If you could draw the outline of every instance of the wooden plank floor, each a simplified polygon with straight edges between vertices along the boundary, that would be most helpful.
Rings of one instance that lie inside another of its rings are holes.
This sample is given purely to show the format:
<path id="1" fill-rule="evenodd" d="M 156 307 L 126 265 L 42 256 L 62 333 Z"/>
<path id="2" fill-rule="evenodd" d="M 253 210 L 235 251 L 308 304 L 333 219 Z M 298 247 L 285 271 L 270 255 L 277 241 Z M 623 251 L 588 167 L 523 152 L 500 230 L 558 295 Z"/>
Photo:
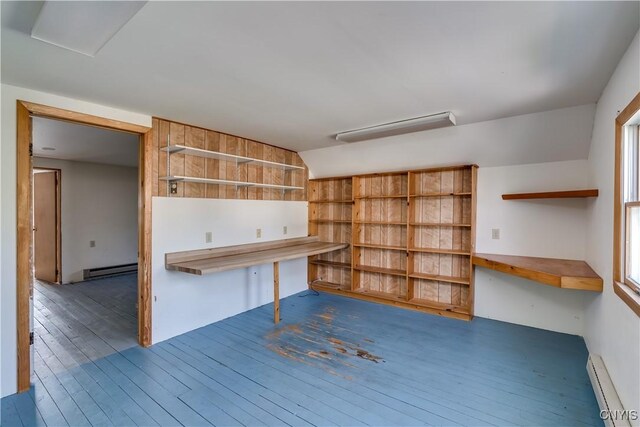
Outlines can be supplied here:
<path id="1" fill-rule="evenodd" d="M 73 301 L 61 301 L 61 293 L 38 286 L 36 296 L 39 340 L 36 344 L 35 369 L 32 392 L 2 398 L 2 426 L 61 425 L 205 425 L 378 426 L 457 425 L 602 426 L 585 367 L 587 354 L 583 338 L 478 318 L 469 323 L 326 294 L 288 297 L 281 302 L 282 322 L 274 327 L 270 304 L 174 338 L 146 349 L 128 346 L 123 331 L 130 331 L 136 315 L 126 291 L 126 280 L 122 278 L 113 295 L 103 286 L 83 286 Z M 66 311 L 77 313 L 74 321 L 51 320 Z M 98 328 L 108 310 L 115 313 L 106 326 Z M 135 296 L 135 277 L 128 292 Z"/>

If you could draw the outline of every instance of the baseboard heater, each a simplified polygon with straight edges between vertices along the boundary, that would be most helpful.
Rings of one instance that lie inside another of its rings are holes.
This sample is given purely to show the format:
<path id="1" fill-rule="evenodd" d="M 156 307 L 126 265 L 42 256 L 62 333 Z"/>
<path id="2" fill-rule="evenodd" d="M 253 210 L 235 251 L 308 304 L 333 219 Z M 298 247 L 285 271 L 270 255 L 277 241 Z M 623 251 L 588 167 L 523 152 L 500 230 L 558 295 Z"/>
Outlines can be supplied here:
<path id="1" fill-rule="evenodd" d="M 138 266 L 137 262 L 130 264 L 125 264 L 112 266 L 102 267 L 87 269 L 83 269 L 83 279 L 86 280 L 106 277 L 137 272 Z"/>
<path id="2" fill-rule="evenodd" d="M 629 419 L 630 417 L 629 411 L 625 411 L 601 357 L 597 355 L 590 355 L 587 364 L 587 369 L 595 395 L 601 410 L 601 416 L 606 427 L 627 427 L 631 426 Z"/>

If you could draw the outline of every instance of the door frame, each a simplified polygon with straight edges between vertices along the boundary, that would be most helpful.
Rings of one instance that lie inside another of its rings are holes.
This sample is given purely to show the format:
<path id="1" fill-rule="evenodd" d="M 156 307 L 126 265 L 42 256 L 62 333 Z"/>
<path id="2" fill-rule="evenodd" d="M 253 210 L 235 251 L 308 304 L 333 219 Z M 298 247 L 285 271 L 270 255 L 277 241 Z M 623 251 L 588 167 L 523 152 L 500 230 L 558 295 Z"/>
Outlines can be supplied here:
<path id="1" fill-rule="evenodd" d="M 61 169 L 45 167 L 32 167 L 32 171 L 39 170 L 50 171 L 55 173 L 56 183 L 56 272 L 57 270 L 55 284 L 62 284 L 62 264 L 61 227 L 61 187 L 62 183 L 61 176 Z"/>
<path id="2" fill-rule="evenodd" d="M 138 231 L 138 341 L 141 346 L 147 347 L 151 345 L 151 214 L 153 145 L 152 128 L 134 124 L 25 101 L 17 100 L 17 246 L 17 273 L 16 278 L 17 296 L 17 388 L 19 393 L 30 389 L 30 298 L 32 294 L 33 272 L 33 246 L 31 236 L 33 227 L 32 208 L 32 116 L 44 117 L 119 131 L 127 132 L 139 135 L 139 152 Z"/>

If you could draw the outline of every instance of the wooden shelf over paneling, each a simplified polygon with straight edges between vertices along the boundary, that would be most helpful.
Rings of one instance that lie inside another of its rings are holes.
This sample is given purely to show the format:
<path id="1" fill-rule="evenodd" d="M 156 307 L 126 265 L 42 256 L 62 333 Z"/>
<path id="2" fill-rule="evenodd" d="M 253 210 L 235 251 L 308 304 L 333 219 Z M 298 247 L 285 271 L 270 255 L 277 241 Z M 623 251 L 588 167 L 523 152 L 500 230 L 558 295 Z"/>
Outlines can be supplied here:
<path id="1" fill-rule="evenodd" d="M 282 168 L 285 170 L 304 170 L 304 166 L 298 166 L 282 163 L 231 154 L 208 150 L 180 145 L 170 145 L 160 149 L 171 154 L 182 154 L 206 158 L 227 161 L 233 161 L 240 164 L 247 163 L 251 163 L 260 165 L 266 167 Z"/>
<path id="2" fill-rule="evenodd" d="M 455 223 L 434 223 L 418 222 L 414 222 L 409 224 L 409 225 L 414 226 L 437 227 L 452 227 L 467 228 L 471 228 L 471 224 Z"/>
<path id="3" fill-rule="evenodd" d="M 439 275 L 429 274 L 415 272 L 408 275 L 410 276 L 408 277 L 425 280 L 439 281 L 459 284 L 470 285 L 470 278 Z"/>
<path id="4" fill-rule="evenodd" d="M 541 283 L 561 288 L 602 292 L 603 286 L 603 279 L 596 274 L 586 262 L 578 260 L 569 260 L 561 259 L 503 255 L 478 253 L 473 255 L 473 264 L 478 266 L 521 277 Z"/>
<path id="5" fill-rule="evenodd" d="M 434 253 L 455 255 L 468 256 L 472 254 L 467 251 L 459 249 L 454 249 L 432 248 L 419 248 L 414 247 L 407 249 L 411 252 Z"/>
<path id="6" fill-rule="evenodd" d="M 321 281 L 316 281 L 311 284 L 309 287 L 313 289 L 318 288 L 318 290 L 335 290 L 344 291 L 349 290 L 348 286 L 337 283 L 325 281 L 319 280 Z"/>
<path id="7" fill-rule="evenodd" d="M 581 198 L 598 197 L 599 189 L 586 189 L 582 190 L 555 191 L 547 192 L 520 193 L 506 194 L 502 194 L 502 200 L 516 200 L 539 199 L 575 198 Z"/>
<path id="8" fill-rule="evenodd" d="M 286 191 L 299 190 L 303 190 L 304 187 L 270 184 L 257 183 L 253 182 L 237 181 L 218 179 L 181 176 L 165 176 L 158 178 L 163 181 L 176 182 L 200 183 L 207 184 L 222 185 L 235 186 L 239 188 L 246 187 L 273 189 L 277 189 Z"/>
<path id="9" fill-rule="evenodd" d="M 322 266 L 340 268 L 344 268 L 349 269 L 351 268 L 351 264 L 347 263 L 332 261 L 324 260 L 310 259 L 309 262 L 311 264 Z"/>
<path id="10" fill-rule="evenodd" d="M 464 308 L 456 308 L 456 312 L 439 307 L 433 307 L 433 304 L 425 300 L 414 300 L 418 302 L 407 301 L 405 297 L 382 292 L 370 291 L 361 289 L 349 290 L 341 289 L 331 284 L 325 287 L 323 282 L 314 282 L 311 288 L 321 291 L 346 297 L 358 299 L 377 303 L 381 303 L 396 306 L 402 308 L 425 313 L 463 320 L 471 320 L 472 316 L 470 312 Z"/>
<path id="11" fill-rule="evenodd" d="M 406 277 L 406 270 L 402 269 L 397 269 L 381 267 L 362 265 L 355 265 L 354 270 L 363 271 L 365 272 L 376 273 Z"/>
<path id="12" fill-rule="evenodd" d="M 377 249 L 394 250 L 406 251 L 406 247 L 402 246 L 396 246 L 388 245 L 376 244 L 354 243 L 353 246 L 356 247 L 360 247 L 373 249 Z"/>
<path id="13" fill-rule="evenodd" d="M 312 203 L 329 203 L 327 204 L 336 203 L 334 204 L 343 203 L 353 203 L 353 200 L 347 199 L 343 200 L 310 200 L 307 202 Z"/>
<path id="14" fill-rule="evenodd" d="M 347 220 L 327 219 L 314 219 L 309 221 L 309 222 L 316 223 L 329 223 L 344 224 L 348 224 L 350 225 L 352 221 L 351 220 Z"/>
<path id="15" fill-rule="evenodd" d="M 370 195 L 366 196 L 357 196 L 353 199 L 360 200 L 365 200 L 370 199 L 368 200 L 375 199 L 406 199 L 408 195 Z"/>
<path id="16" fill-rule="evenodd" d="M 415 194 L 409 195 L 409 197 L 414 198 L 420 198 L 445 197 L 458 196 L 465 197 L 470 196 L 473 194 L 469 192 L 451 192 L 449 193 L 433 193 Z"/>
<path id="17" fill-rule="evenodd" d="M 409 302 L 419 305 L 443 311 L 447 311 L 454 312 L 462 314 L 469 314 L 469 310 L 467 308 L 449 304 L 439 303 L 434 301 L 421 299 L 417 298 L 412 298 Z"/>
<path id="18" fill-rule="evenodd" d="M 363 225 L 374 225 L 389 226 L 393 225 L 398 226 L 405 226 L 408 224 L 405 222 L 395 222 L 375 221 L 355 221 L 354 224 Z"/>

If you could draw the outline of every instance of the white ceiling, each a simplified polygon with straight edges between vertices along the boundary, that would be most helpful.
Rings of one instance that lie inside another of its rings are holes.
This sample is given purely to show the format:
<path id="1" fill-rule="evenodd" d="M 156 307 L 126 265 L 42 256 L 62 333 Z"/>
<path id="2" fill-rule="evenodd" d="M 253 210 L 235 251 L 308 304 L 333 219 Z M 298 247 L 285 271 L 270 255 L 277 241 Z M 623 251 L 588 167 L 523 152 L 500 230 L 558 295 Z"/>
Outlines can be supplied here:
<path id="1" fill-rule="evenodd" d="M 456 115 L 459 125 L 596 102 L 611 74 L 636 32 L 640 21 L 640 2 L 203 2 L 149 2 L 92 58 L 40 42 L 28 37 L 42 3 L 2 1 L 2 81 L 206 127 L 300 151 L 340 144 L 330 137 L 337 132 L 449 110 Z"/>
<path id="2" fill-rule="evenodd" d="M 105 129 L 43 118 L 35 117 L 33 121 L 33 148 L 34 156 L 40 157 L 124 166 L 137 167 L 138 163 L 139 136 L 129 133 L 113 131 Z M 55 148 L 52 150 L 43 150 L 43 147 Z"/>

